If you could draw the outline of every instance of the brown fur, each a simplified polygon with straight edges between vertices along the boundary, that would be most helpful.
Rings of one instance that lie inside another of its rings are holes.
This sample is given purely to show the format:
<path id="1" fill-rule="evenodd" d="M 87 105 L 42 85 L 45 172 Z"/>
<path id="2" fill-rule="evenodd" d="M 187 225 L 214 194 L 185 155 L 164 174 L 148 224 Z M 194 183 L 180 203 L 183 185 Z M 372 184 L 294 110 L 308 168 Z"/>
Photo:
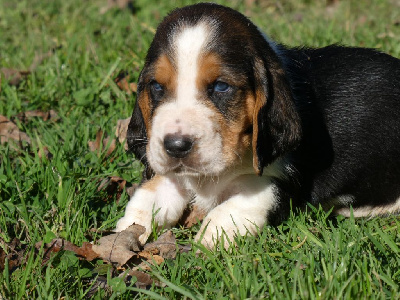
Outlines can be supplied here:
<path id="1" fill-rule="evenodd" d="M 173 65 L 167 55 L 163 54 L 158 59 L 156 63 L 155 61 L 155 80 L 160 84 L 166 88 L 169 92 L 174 94 L 176 90 L 177 82 L 177 75 L 175 67 Z"/>
<path id="2" fill-rule="evenodd" d="M 209 53 L 203 57 L 199 63 L 199 68 L 198 72 L 199 76 L 197 78 L 197 86 L 200 91 L 203 90 L 207 90 L 208 85 L 214 82 L 220 76 L 221 72 L 221 61 L 219 57 L 215 54 L 213 53 Z"/>
<path id="3" fill-rule="evenodd" d="M 138 104 L 142 114 L 144 123 L 148 135 L 148 139 L 150 137 L 151 119 L 151 112 L 152 108 L 151 105 L 151 101 L 147 91 L 143 91 L 138 97 Z"/>

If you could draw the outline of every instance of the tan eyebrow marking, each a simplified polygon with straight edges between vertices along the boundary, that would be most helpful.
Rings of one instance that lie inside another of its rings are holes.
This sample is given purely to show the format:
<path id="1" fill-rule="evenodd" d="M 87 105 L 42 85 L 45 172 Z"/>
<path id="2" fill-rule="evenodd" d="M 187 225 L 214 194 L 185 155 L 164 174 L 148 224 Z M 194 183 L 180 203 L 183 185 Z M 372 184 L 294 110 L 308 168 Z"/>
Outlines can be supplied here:
<path id="1" fill-rule="evenodd" d="M 155 64 L 155 80 L 169 91 L 169 93 L 173 93 L 175 95 L 176 88 L 177 84 L 177 73 L 176 69 L 171 62 L 167 55 L 163 54 L 158 59 Z"/>
<path id="2" fill-rule="evenodd" d="M 196 85 L 199 90 L 203 90 L 210 84 L 217 80 L 220 75 L 221 71 L 221 62 L 220 58 L 216 54 L 212 53 L 208 53 L 200 58 L 198 64 L 198 75 L 196 79 Z"/>

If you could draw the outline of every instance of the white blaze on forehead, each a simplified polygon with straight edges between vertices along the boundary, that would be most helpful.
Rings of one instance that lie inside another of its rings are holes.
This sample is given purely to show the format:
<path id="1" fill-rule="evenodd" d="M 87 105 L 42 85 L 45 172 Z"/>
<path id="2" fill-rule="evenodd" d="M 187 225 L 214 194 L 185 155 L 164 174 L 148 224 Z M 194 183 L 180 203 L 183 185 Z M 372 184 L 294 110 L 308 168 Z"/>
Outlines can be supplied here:
<path id="1" fill-rule="evenodd" d="M 193 27 L 182 28 L 176 39 L 175 42 L 178 71 L 177 101 L 186 103 L 191 102 L 195 99 L 197 89 L 196 84 L 196 79 L 198 75 L 198 64 L 199 58 L 207 43 L 209 36 L 209 31 L 210 31 L 204 23 L 200 23 Z"/>

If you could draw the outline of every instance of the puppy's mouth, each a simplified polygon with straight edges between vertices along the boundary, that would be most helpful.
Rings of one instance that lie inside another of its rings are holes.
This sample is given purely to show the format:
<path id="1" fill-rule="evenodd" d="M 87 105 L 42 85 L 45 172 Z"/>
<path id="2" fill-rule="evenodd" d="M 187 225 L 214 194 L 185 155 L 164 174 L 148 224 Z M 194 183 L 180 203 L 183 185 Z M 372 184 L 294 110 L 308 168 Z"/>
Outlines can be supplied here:
<path id="1" fill-rule="evenodd" d="M 182 176 L 198 176 L 202 174 L 197 170 L 193 168 L 189 167 L 181 162 L 180 163 L 171 169 L 171 172 L 177 175 Z"/>

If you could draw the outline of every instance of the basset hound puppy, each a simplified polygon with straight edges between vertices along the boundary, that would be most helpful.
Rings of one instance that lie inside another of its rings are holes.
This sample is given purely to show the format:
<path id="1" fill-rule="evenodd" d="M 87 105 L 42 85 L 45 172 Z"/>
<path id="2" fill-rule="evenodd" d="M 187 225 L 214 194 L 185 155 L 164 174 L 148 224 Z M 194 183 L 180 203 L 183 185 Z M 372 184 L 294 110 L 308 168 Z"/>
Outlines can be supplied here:
<path id="1" fill-rule="evenodd" d="M 139 238 L 143 244 L 150 235 L 153 221 L 166 229 L 177 223 L 188 204 L 193 202 L 207 213 L 196 239 L 211 248 L 223 235 L 232 241 L 235 235 L 255 234 L 266 224 L 278 224 L 287 218 L 291 208 L 305 208 L 307 202 L 349 216 L 352 208 L 354 216 L 372 216 L 398 212 L 400 208 L 400 60 L 375 50 L 334 45 L 318 49 L 300 47 L 290 48 L 269 40 L 249 19 L 233 9 L 210 3 L 202 3 L 173 10 L 160 24 L 146 56 L 145 64 L 138 81 L 137 99 L 129 127 L 127 140 L 130 149 L 145 165 L 142 183 L 127 205 L 125 216 L 118 221 L 115 231 L 121 231 L 134 223 L 143 225 L 147 231 Z"/>

